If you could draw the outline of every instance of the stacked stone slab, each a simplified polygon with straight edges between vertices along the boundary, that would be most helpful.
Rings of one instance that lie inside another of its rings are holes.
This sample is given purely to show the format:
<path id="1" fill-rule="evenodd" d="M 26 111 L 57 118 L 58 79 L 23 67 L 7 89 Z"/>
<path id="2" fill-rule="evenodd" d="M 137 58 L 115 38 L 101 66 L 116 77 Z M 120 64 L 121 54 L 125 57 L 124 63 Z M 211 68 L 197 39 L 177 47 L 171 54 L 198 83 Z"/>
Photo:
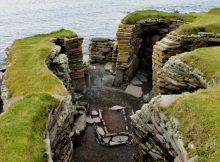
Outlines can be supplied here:
<path id="1" fill-rule="evenodd" d="M 166 37 L 156 43 L 153 48 L 153 54 L 152 58 L 153 64 L 152 63 L 153 75 L 153 85 L 158 89 L 163 89 L 166 87 L 166 91 L 167 93 L 169 88 L 170 89 L 170 93 L 174 92 L 177 93 L 179 88 L 179 93 L 186 91 L 184 90 L 191 91 L 205 86 L 204 85 L 203 83 L 196 82 L 196 78 L 192 79 L 191 74 L 187 80 L 187 76 L 190 73 L 188 73 L 184 76 L 183 77 L 184 74 L 180 72 L 180 69 L 173 69 L 174 73 L 178 73 L 179 79 L 176 78 L 177 77 L 173 78 L 173 81 L 164 78 L 167 74 L 168 75 L 170 79 L 170 75 L 176 76 L 174 75 L 171 70 L 168 74 L 167 70 L 166 70 L 168 66 L 164 67 L 163 69 L 164 64 L 168 61 L 171 56 L 175 56 L 175 55 L 194 50 L 198 48 L 204 47 L 215 46 L 219 46 L 220 44 L 220 40 L 219 35 L 215 35 L 214 33 L 206 33 L 202 32 L 197 35 L 179 35 L 174 31 L 169 33 Z M 172 66 L 176 68 L 181 68 L 179 64 L 173 64 Z M 185 80 L 186 81 L 182 81 L 182 85 L 178 85 L 174 80 L 177 80 L 175 81 L 181 83 L 181 79 Z M 165 90 L 160 91 L 163 93 L 164 91 Z M 167 73 L 163 75 L 162 73 Z M 182 87 L 187 86 L 184 88 Z"/>
<path id="2" fill-rule="evenodd" d="M 181 136 L 178 130 L 179 122 L 175 117 L 168 119 L 163 113 L 163 112 L 158 109 L 158 106 L 166 106 L 170 104 L 182 95 L 165 95 L 163 96 L 159 96 L 151 100 L 151 102 L 143 106 L 141 110 L 137 111 L 132 117 L 131 115 L 132 125 L 134 126 L 133 139 L 136 146 L 136 150 L 135 161 L 147 162 L 151 161 L 172 162 L 172 161 L 179 162 L 189 162 L 188 154 L 185 148 L 184 149 L 184 144 Z"/>
<path id="3" fill-rule="evenodd" d="M 153 45 L 154 43 L 155 42 L 159 40 L 169 32 L 177 28 L 182 22 L 178 20 L 174 20 L 154 19 L 146 19 L 148 20 L 143 20 L 138 22 L 134 25 L 130 25 L 121 23 L 118 28 L 116 46 L 117 44 L 117 52 L 116 75 L 116 79 L 114 83 L 115 86 L 121 85 L 123 83 L 129 82 L 135 74 L 137 69 L 139 65 L 139 63 L 147 65 L 150 61 L 150 65 L 152 60 L 151 58 Z M 147 48 L 148 53 L 144 54 L 141 55 L 144 55 L 141 60 L 139 60 L 140 56 L 139 54 L 141 46 L 141 44 L 144 40 L 141 37 L 143 33 L 147 33 L 152 37 L 148 38 L 147 38 L 150 45 L 148 49 Z M 154 35 L 150 35 L 153 31 Z"/>
<path id="4" fill-rule="evenodd" d="M 157 85 L 159 89 L 161 94 L 176 94 L 184 92 L 190 92 L 203 88 L 207 88 L 207 84 L 206 81 L 203 76 L 204 76 L 203 73 L 198 70 L 191 67 L 186 64 L 179 59 L 178 56 L 172 56 L 158 72 L 158 76 Z"/>
<path id="5" fill-rule="evenodd" d="M 115 40 L 107 38 L 92 38 L 90 43 L 89 48 L 90 62 L 94 62 L 101 63 L 111 62 L 112 60 L 113 55 L 114 43 Z"/>
<path id="6" fill-rule="evenodd" d="M 65 53 L 67 56 L 69 61 L 70 75 L 70 76 L 72 80 L 77 79 L 83 78 L 85 77 L 84 74 L 83 56 L 82 53 L 82 46 L 83 38 L 78 37 L 74 37 L 76 38 L 64 39 L 64 47 Z"/>

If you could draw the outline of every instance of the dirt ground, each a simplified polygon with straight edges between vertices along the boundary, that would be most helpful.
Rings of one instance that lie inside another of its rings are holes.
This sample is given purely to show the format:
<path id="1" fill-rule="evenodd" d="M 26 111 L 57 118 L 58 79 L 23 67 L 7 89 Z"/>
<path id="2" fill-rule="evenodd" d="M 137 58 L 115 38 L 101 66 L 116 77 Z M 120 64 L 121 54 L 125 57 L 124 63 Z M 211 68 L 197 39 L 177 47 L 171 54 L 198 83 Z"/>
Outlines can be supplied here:
<path id="1" fill-rule="evenodd" d="M 109 111 L 110 107 L 117 105 L 126 107 L 126 115 L 128 120 L 129 132 L 132 133 L 132 129 L 130 124 L 130 120 L 129 116 L 133 114 L 136 110 L 140 109 L 144 102 L 142 100 L 125 93 L 123 90 L 107 86 L 102 82 L 102 77 L 108 74 L 101 65 L 96 64 L 91 67 L 89 75 L 87 79 L 87 89 L 85 94 L 81 101 L 85 101 L 90 104 L 90 108 L 87 115 L 91 115 L 92 110 L 97 110 L 101 109 L 103 113 L 103 117 L 106 122 L 108 130 L 112 133 L 116 133 L 118 132 L 125 131 L 125 123 L 121 114 L 116 112 Z M 134 147 L 132 144 L 128 144 L 119 146 L 110 147 L 106 147 L 98 144 L 96 140 L 96 136 L 95 129 L 94 125 L 88 125 L 85 132 L 83 136 L 76 141 L 74 141 L 74 162 L 132 162 L 132 157 L 134 153 Z"/>

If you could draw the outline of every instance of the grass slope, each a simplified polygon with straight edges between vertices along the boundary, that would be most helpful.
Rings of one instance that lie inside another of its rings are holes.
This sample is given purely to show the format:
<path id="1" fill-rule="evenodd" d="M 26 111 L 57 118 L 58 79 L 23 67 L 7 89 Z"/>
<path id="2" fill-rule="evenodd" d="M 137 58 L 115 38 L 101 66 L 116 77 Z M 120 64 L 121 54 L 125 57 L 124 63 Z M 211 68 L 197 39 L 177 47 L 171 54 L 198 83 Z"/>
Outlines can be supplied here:
<path id="1" fill-rule="evenodd" d="M 218 83 L 220 80 L 220 47 L 210 47 L 208 48 L 201 48 L 196 50 L 192 52 L 185 53 L 181 55 L 180 54 L 180 59 L 184 62 L 192 67 L 196 68 L 203 72 L 204 74 L 204 76 L 207 81 L 208 82 L 212 82 L 213 80 Z"/>
<path id="2" fill-rule="evenodd" d="M 170 116 L 174 116 L 178 118 L 180 122 L 180 130 L 184 138 L 184 142 L 187 144 L 191 142 L 195 145 L 194 149 L 190 150 L 190 156 L 199 155 L 199 162 L 220 162 L 220 98 L 220 84 L 218 84 L 213 87 L 209 89 L 204 90 L 200 90 L 191 94 L 185 96 L 179 99 L 172 105 L 162 109 Z M 204 77 L 209 81 L 214 79 L 217 84 L 220 79 L 220 47 L 211 47 L 209 48 L 202 48 L 179 56 L 179 58 L 189 65 L 193 67 L 198 69 L 204 73 Z"/>
<path id="3" fill-rule="evenodd" d="M 29 162 L 33 161 L 38 162 L 43 161 L 43 155 L 45 151 L 45 144 L 43 140 L 43 135 L 45 130 L 48 112 L 48 108 L 53 108 L 58 105 L 58 101 L 48 94 L 44 94 L 38 93 L 40 94 L 32 94 L 17 102 L 11 107 L 9 112 L 8 110 L 4 115 L 0 116 L 0 162 Z"/>
<path id="4" fill-rule="evenodd" d="M 125 24 L 134 24 L 139 21 L 144 19 L 151 18 L 155 18 L 174 19 L 178 19 L 182 20 L 187 23 L 181 26 L 180 26 L 177 32 L 181 33 L 190 34 L 195 34 L 199 32 L 209 32 L 220 33 L 220 8 L 215 8 L 208 11 L 210 12 L 204 13 L 197 13 L 183 14 L 171 13 L 160 11 L 149 10 L 143 11 L 136 11 L 127 15 L 122 21 Z"/>
<path id="5" fill-rule="evenodd" d="M 50 53 L 51 49 L 54 44 L 48 41 L 50 38 L 59 36 L 72 37 L 76 36 L 76 34 L 72 32 L 67 30 L 62 29 L 58 31 L 48 34 L 42 34 L 22 39 L 16 40 L 13 44 L 9 50 L 9 66 L 7 70 L 6 77 L 6 84 L 9 89 L 9 97 L 22 96 L 37 92 L 43 92 L 62 95 L 67 95 L 67 93 L 59 79 L 52 74 L 45 65 L 45 60 Z"/>
<path id="6" fill-rule="evenodd" d="M 9 56 L 8 67 L 6 73 L 6 83 L 9 89 L 10 97 L 21 96 L 25 96 L 23 99 L 13 104 L 4 114 L 0 116 L 0 162 L 24 162 L 37 161 L 35 162 L 45 161 L 43 157 L 45 149 L 45 144 L 43 141 L 43 135 L 45 130 L 48 113 L 48 108 L 54 108 L 58 105 L 58 101 L 51 94 L 67 95 L 68 93 L 58 78 L 49 71 L 45 64 L 45 60 L 50 53 L 50 51 L 54 44 L 47 41 L 51 38 L 56 37 L 75 37 L 76 34 L 67 30 L 61 29 L 59 31 L 47 34 L 43 34 L 21 39 L 15 41 L 9 51 Z"/>

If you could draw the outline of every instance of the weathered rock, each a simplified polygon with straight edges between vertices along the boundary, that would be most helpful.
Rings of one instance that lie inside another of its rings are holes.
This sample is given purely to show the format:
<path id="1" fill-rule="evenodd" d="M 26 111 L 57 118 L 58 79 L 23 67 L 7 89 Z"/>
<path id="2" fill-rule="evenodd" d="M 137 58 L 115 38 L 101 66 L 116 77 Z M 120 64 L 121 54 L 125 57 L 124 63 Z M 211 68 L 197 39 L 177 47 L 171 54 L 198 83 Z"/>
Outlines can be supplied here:
<path id="1" fill-rule="evenodd" d="M 86 122 L 90 124 L 93 124 L 94 122 L 94 120 L 90 117 L 92 116 L 87 116 L 86 118 Z"/>
<path id="2" fill-rule="evenodd" d="M 114 111 L 125 109 L 125 107 L 116 105 L 117 106 L 114 106 L 108 109 L 112 110 L 116 110 Z"/>
<path id="3" fill-rule="evenodd" d="M 130 85 L 128 85 L 125 91 L 125 92 L 138 98 L 140 98 L 142 95 L 143 94 L 142 89 L 141 87 Z"/>

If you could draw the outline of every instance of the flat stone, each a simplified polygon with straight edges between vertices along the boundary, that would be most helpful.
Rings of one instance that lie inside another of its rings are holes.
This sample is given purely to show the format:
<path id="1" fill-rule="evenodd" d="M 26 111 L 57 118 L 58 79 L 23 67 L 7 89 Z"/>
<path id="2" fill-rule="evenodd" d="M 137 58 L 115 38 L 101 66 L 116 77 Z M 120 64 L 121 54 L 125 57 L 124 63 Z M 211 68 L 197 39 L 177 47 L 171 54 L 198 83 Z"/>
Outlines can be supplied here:
<path id="1" fill-rule="evenodd" d="M 104 143 L 108 144 L 111 138 L 112 137 L 105 137 L 107 138 L 103 138 Z"/>
<path id="2" fill-rule="evenodd" d="M 112 139 L 113 142 L 124 142 L 128 141 L 129 137 L 128 139 L 128 136 L 114 136 Z"/>
<path id="3" fill-rule="evenodd" d="M 109 145 L 112 146 L 116 146 L 122 144 L 120 142 L 116 142 L 110 141 Z"/>
<path id="4" fill-rule="evenodd" d="M 98 115 L 98 111 L 94 110 L 92 110 L 92 115 Z"/>
<path id="5" fill-rule="evenodd" d="M 141 81 L 144 82 L 148 82 L 147 78 L 143 75 L 144 74 L 139 73 L 135 76 Z"/>
<path id="6" fill-rule="evenodd" d="M 98 117 L 94 118 L 93 117 L 93 121 L 96 123 L 100 123 L 101 121 L 102 120 Z"/>
<path id="7" fill-rule="evenodd" d="M 160 106 L 168 106 L 175 101 L 180 97 L 183 95 L 162 95 L 160 99 Z"/>
<path id="8" fill-rule="evenodd" d="M 90 117 L 92 116 L 87 116 L 86 118 L 86 122 L 90 124 L 93 124 L 94 122 L 94 120 Z"/>
<path id="9" fill-rule="evenodd" d="M 138 98 L 140 98 L 142 95 L 143 94 L 142 89 L 141 87 L 130 85 L 128 85 L 125 91 L 125 92 Z"/>
<path id="10" fill-rule="evenodd" d="M 103 136 L 105 135 L 105 133 L 103 129 L 104 128 L 98 127 L 97 126 L 97 130 L 96 128 L 97 133 Z"/>
<path id="11" fill-rule="evenodd" d="M 102 79 L 105 85 L 107 85 L 112 86 L 115 78 L 113 75 L 107 75 L 102 78 Z"/>
<path id="12" fill-rule="evenodd" d="M 132 84 L 136 86 L 144 84 L 136 77 L 134 77 L 131 82 Z"/>
<path id="13" fill-rule="evenodd" d="M 126 108 L 121 106 L 115 105 L 117 106 L 114 106 L 108 109 L 113 110 L 115 111 L 124 109 Z"/>

